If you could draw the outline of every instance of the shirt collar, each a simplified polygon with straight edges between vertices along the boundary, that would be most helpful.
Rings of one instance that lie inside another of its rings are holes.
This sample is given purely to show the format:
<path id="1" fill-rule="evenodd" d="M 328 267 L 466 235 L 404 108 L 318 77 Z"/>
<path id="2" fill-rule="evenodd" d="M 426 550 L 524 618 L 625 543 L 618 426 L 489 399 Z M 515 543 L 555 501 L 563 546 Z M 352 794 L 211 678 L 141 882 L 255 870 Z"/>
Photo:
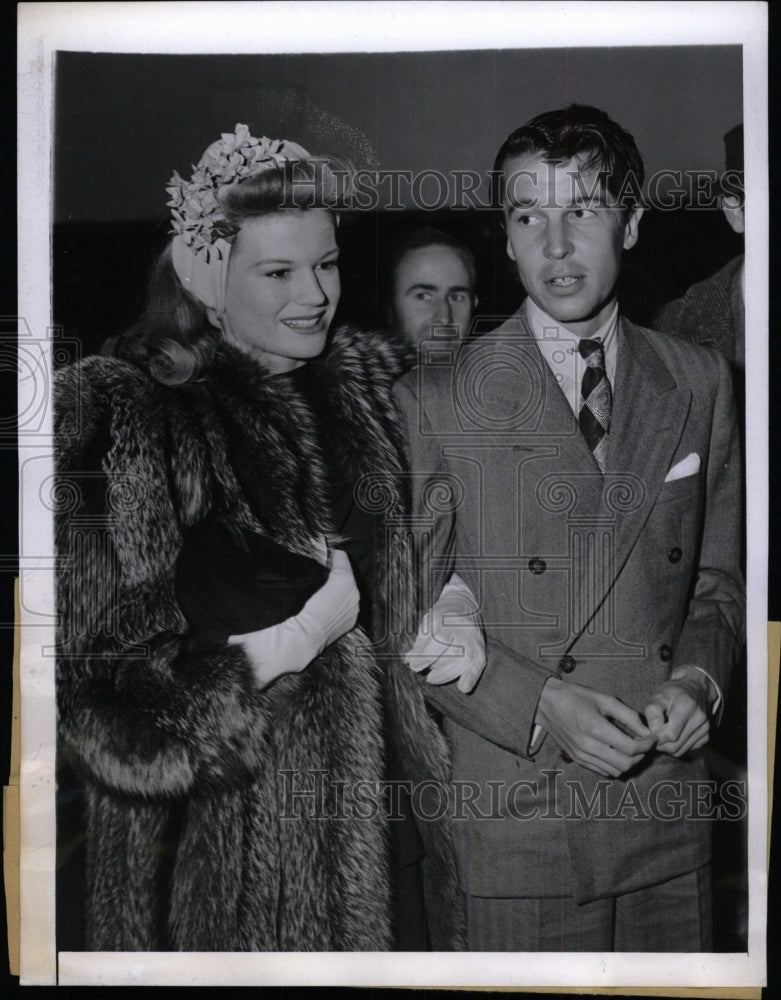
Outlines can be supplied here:
<path id="1" fill-rule="evenodd" d="M 577 348 L 580 338 L 546 313 L 527 296 L 524 306 L 527 323 L 543 357 L 569 402 L 575 413 L 580 405 L 580 385 L 586 365 Z M 614 392 L 619 338 L 618 305 L 616 301 L 607 319 L 587 340 L 600 339 L 605 353 L 605 370 Z"/>
<path id="2" fill-rule="evenodd" d="M 547 342 L 554 350 L 556 343 L 565 340 L 570 344 L 577 344 L 579 337 L 558 321 L 552 318 L 527 297 L 525 305 L 528 324 L 534 337 L 541 346 Z M 587 338 L 591 340 L 601 340 L 606 354 L 614 348 L 617 338 L 618 316 L 618 304 L 616 300 L 607 319 L 598 329 Z"/>

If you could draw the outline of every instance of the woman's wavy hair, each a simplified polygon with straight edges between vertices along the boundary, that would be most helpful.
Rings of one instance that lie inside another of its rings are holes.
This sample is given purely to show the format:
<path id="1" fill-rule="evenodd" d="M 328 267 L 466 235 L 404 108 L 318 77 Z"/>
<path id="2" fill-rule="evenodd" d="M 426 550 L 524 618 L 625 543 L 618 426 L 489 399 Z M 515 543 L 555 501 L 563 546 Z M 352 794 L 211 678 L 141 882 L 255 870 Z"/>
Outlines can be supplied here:
<path id="1" fill-rule="evenodd" d="M 147 369 L 154 379 L 166 385 L 179 385 L 194 381 L 210 363 L 221 339 L 221 332 L 210 323 L 205 306 L 183 288 L 174 270 L 171 241 L 152 266 L 143 311 L 129 329 L 105 342 L 102 353 L 131 361 Z M 352 190 L 353 168 L 349 162 L 335 157 L 321 157 L 308 160 L 290 161 L 280 166 L 269 167 L 250 177 L 222 189 L 219 198 L 225 218 L 235 224 L 236 234 L 245 219 L 287 211 L 303 211 L 315 208 L 325 208 L 331 211 L 337 225 L 339 210 L 347 204 Z"/>

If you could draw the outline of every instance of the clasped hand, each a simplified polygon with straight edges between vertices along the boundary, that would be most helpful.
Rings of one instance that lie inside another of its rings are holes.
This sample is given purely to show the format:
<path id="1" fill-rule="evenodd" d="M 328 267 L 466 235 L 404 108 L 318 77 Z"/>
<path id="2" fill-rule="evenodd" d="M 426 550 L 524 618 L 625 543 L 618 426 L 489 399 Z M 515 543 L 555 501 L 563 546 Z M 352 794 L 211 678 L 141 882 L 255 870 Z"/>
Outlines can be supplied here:
<path id="1" fill-rule="evenodd" d="M 265 687 L 282 674 L 299 672 L 305 669 L 320 652 L 355 626 L 359 609 L 359 594 L 347 555 L 342 550 L 332 550 L 332 563 L 327 581 L 305 604 L 301 612 L 277 625 L 246 634 L 230 636 L 227 643 L 242 646 L 251 664 L 258 687 Z"/>
<path id="2" fill-rule="evenodd" d="M 708 677 L 696 668 L 682 666 L 660 687 L 643 710 L 645 718 L 615 697 L 590 688 L 553 677 L 546 682 L 541 692 L 535 721 L 548 730 L 562 750 L 574 761 L 605 777 L 618 777 L 639 763 L 651 749 L 678 757 L 707 743 L 710 731 L 711 707 L 714 697 Z"/>
<path id="3" fill-rule="evenodd" d="M 719 695 L 711 689 L 711 683 L 706 674 L 694 667 L 684 666 L 674 671 L 669 680 L 662 685 L 649 702 L 644 711 L 650 730 L 655 734 L 657 750 L 678 757 L 705 745 L 709 738 L 713 703 Z"/>
<path id="4" fill-rule="evenodd" d="M 454 572 L 431 610 L 424 615 L 418 634 L 411 648 L 404 656 L 405 663 L 415 672 L 429 671 L 426 677 L 427 683 L 440 685 L 456 680 L 459 691 L 468 693 L 475 687 L 486 666 L 486 652 L 483 631 L 477 619 L 477 604 L 467 584 Z"/>
<path id="5" fill-rule="evenodd" d="M 640 762 L 656 743 L 656 737 L 643 722 L 638 713 L 615 697 L 575 683 L 566 683 L 552 676 L 543 686 L 538 705 L 536 721 L 548 730 L 562 750 L 574 761 L 605 777 L 618 777 Z"/>

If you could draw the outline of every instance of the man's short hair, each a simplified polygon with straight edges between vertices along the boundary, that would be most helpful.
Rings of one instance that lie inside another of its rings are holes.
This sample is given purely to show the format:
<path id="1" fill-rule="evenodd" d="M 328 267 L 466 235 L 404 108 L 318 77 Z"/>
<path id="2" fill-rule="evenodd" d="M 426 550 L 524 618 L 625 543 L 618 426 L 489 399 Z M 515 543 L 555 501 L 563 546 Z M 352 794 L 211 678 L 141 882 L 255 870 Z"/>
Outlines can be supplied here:
<path id="1" fill-rule="evenodd" d="M 403 232 L 392 242 L 387 259 L 387 271 L 389 279 L 389 287 L 392 288 L 395 281 L 396 273 L 403 259 L 411 252 L 434 246 L 443 246 L 452 249 L 462 258 L 469 277 L 470 291 L 474 292 L 477 281 L 477 269 L 474 255 L 468 246 L 449 232 L 431 226 L 421 225 Z"/>
<path id="2" fill-rule="evenodd" d="M 399 267 L 408 254 L 420 249 L 439 246 L 447 247 L 455 251 L 463 261 L 468 275 L 470 292 L 474 295 L 477 283 L 477 269 L 475 257 L 470 248 L 462 241 L 447 231 L 426 225 L 421 225 L 405 229 L 392 240 L 385 256 L 382 272 L 381 291 L 382 309 L 388 322 L 392 321 L 394 313 L 393 305 L 396 277 Z"/>
<path id="3" fill-rule="evenodd" d="M 493 186 L 494 203 L 498 208 L 502 203 L 501 181 L 503 168 L 508 160 L 525 154 L 542 154 L 545 160 L 552 162 L 565 162 L 577 156 L 582 162 L 582 169 L 598 169 L 608 191 L 627 212 L 640 205 L 644 173 L 643 161 L 633 136 L 602 110 L 588 105 L 573 104 L 564 108 L 539 114 L 513 132 L 501 146 L 494 163 Z"/>

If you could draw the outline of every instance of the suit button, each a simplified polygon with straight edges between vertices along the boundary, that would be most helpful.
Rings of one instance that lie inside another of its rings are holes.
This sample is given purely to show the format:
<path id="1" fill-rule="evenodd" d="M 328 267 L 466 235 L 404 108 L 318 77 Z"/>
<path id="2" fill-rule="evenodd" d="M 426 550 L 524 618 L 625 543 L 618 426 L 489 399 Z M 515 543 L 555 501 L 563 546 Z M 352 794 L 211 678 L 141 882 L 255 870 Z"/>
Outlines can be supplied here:
<path id="1" fill-rule="evenodd" d="M 568 755 L 566 751 L 561 750 L 560 755 L 562 762 L 567 763 L 572 763 L 572 758 Z"/>
<path id="2" fill-rule="evenodd" d="M 565 655 L 560 658 L 559 664 L 560 670 L 564 673 L 570 673 L 575 669 L 576 663 L 575 659 L 569 655 Z"/>
<path id="3" fill-rule="evenodd" d="M 545 560 L 536 556 L 530 560 L 528 564 L 528 567 L 532 574 L 536 575 L 540 575 L 544 573 L 547 567 Z"/>
<path id="4" fill-rule="evenodd" d="M 668 644 L 663 644 L 659 649 L 659 657 L 663 662 L 667 662 L 671 660 L 673 653 L 672 649 Z"/>
<path id="5" fill-rule="evenodd" d="M 671 549 L 668 555 L 669 562 L 675 564 L 681 560 L 682 556 L 682 550 L 676 546 Z"/>

